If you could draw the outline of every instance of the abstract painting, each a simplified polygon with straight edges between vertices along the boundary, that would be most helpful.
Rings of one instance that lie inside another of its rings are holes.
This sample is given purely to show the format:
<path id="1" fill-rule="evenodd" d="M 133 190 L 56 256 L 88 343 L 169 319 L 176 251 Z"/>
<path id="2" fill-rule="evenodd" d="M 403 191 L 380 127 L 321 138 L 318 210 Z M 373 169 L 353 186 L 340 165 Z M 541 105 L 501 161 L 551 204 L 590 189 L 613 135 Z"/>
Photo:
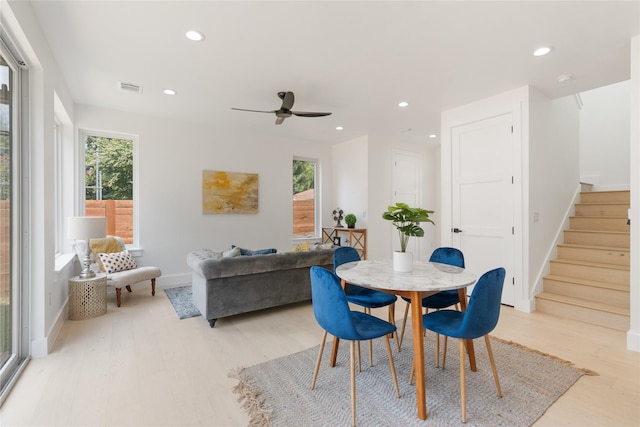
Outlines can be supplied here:
<path id="1" fill-rule="evenodd" d="M 202 181 L 203 209 L 203 214 L 254 214 L 258 213 L 258 174 L 218 171 L 203 170 Z"/>

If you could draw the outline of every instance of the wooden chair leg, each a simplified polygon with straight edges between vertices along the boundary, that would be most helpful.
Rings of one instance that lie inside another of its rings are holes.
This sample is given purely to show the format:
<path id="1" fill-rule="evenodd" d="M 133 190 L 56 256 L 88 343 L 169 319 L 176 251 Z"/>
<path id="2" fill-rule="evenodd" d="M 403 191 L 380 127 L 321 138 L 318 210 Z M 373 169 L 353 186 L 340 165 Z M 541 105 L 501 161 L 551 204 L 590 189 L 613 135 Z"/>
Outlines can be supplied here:
<path id="1" fill-rule="evenodd" d="M 116 297 L 117 307 L 120 307 L 121 305 L 121 288 L 116 288 Z"/>
<path id="2" fill-rule="evenodd" d="M 131 286 L 130 285 L 126 285 L 126 288 L 128 292 L 132 292 Z"/>
<path id="3" fill-rule="evenodd" d="M 390 341 L 388 336 L 385 337 L 386 341 L 386 344 L 387 350 L 392 376 L 394 383 L 397 397 L 400 398 L 400 393 L 397 378 L 393 357 L 391 349 Z"/>
<path id="4" fill-rule="evenodd" d="M 322 357 L 322 355 L 327 335 L 327 331 L 324 331 L 323 334 L 319 352 L 318 355 L 316 365 L 314 371 L 311 387 L 312 391 L 314 389 L 318 373 L 319 373 L 319 369 Z"/>
<path id="5" fill-rule="evenodd" d="M 435 353 L 436 359 L 436 367 L 439 367 L 440 351 L 440 335 L 438 334 L 435 335 L 436 343 L 436 349 Z"/>
<path id="6" fill-rule="evenodd" d="M 358 362 L 358 368 L 359 372 L 362 372 L 361 365 L 361 350 L 360 343 L 359 340 L 357 344 Z"/>
<path id="7" fill-rule="evenodd" d="M 502 394 L 495 362 L 493 355 L 492 348 L 490 342 L 489 336 L 485 334 L 485 341 L 492 369 L 495 382 L 497 388 L 498 396 L 502 398 Z"/>
<path id="8" fill-rule="evenodd" d="M 448 339 L 448 338 L 445 334 L 444 338 L 444 342 L 443 346 L 444 346 L 443 352 L 442 365 L 442 369 L 445 369 L 446 358 Z"/>
<path id="9" fill-rule="evenodd" d="M 350 340 L 350 366 L 351 364 L 350 370 L 351 376 L 350 380 L 351 384 L 351 389 L 352 411 L 352 426 L 355 427 L 356 425 L 356 392 L 355 373 L 354 358 L 355 342 Z"/>
<path id="10" fill-rule="evenodd" d="M 156 280 L 157 279 L 153 278 L 151 280 L 152 296 L 155 296 L 155 290 Z"/>
<path id="11" fill-rule="evenodd" d="M 466 391 L 465 368 L 465 355 L 466 351 L 465 344 L 463 339 L 459 339 L 460 365 L 460 382 L 461 402 L 461 406 L 462 422 L 466 424 Z"/>
<path id="12" fill-rule="evenodd" d="M 405 307 L 404 317 L 401 332 L 398 341 L 399 352 L 402 344 L 403 339 L 407 321 L 408 313 L 408 312 L 410 305 L 408 302 Z"/>

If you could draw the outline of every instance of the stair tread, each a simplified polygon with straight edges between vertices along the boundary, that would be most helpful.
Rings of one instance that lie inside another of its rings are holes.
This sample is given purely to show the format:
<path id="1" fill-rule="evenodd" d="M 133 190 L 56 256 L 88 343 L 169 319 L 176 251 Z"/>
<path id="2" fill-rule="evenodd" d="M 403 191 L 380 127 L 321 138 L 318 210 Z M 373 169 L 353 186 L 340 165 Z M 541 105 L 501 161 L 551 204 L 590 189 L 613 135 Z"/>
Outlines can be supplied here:
<path id="1" fill-rule="evenodd" d="M 577 306 L 616 314 L 626 316 L 630 316 L 630 310 L 598 302 L 590 301 L 563 295 L 542 292 L 536 295 L 536 298 L 544 299 Z"/>
<path id="2" fill-rule="evenodd" d="M 561 258 L 557 258 L 550 261 L 552 264 L 553 262 L 566 264 L 581 265 L 591 267 L 607 268 L 611 269 L 620 270 L 624 270 L 629 271 L 631 267 L 622 265 L 615 264 L 599 263 L 587 261 L 578 260 Z"/>
<path id="3" fill-rule="evenodd" d="M 569 219 L 613 219 L 618 220 L 622 219 L 626 220 L 628 218 L 625 216 L 617 216 L 609 215 L 605 216 L 601 215 L 573 215 L 569 217 L 571 218 Z"/>
<path id="4" fill-rule="evenodd" d="M 626 235 L 630 235 L 629 231 L 604 231 L 596 230 L 576 229 L 568 229 L 563 231 L 568 232 L 578 232 L 582 233 L 603 234 L 609 234 Z"/>
<path id="5" fill-rule="evenodd" d="M 612 290 L 626 292 L 630 292 L 630 286 L 626 284 L 622 284 L 606 282 L 598 281 L 587 279 L 573 277 L 560 275 L 554 275 L 550 274 L 543 277 L 545 279 L 564 282 L 567 283 L 573 283 L 588 286 L 611 289 Z"/>
<path id="6" fill-rule="evenodd" d="M 582 249 L 589 249 L 607 251 L 630 252 L 630 249 L 625 247 L 600 246 L 592 245 L 586 245 L 567 243 L 561 243 L 556 246 L 562 247 Z"/>

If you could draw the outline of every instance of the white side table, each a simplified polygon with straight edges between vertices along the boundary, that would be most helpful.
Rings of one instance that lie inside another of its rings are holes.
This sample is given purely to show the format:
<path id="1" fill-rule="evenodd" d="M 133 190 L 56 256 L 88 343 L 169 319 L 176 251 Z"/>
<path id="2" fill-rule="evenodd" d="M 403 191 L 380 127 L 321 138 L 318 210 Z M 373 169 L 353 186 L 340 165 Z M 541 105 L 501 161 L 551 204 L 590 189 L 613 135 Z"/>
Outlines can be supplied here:
<path id="1" fill-rule="evenodd" d="M 105 273 L 99 273 L 93 278 L 81 278 L 77 276 L 69 279 L 69 318 L 72 320 L 82 320 L 97 317 L 107 312 L 107 278 Z"/>

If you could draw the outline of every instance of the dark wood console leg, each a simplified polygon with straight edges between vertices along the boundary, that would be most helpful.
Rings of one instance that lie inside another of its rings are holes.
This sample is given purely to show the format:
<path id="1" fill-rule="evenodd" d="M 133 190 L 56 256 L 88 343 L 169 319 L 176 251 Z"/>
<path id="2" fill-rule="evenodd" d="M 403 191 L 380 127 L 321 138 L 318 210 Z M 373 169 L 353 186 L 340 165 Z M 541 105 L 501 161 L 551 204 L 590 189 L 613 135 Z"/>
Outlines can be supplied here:
<path id="1" fill-rule="evenodd" d="M 121 305 L 121 288 L 116 288 L 116 295 L 117 303 L 117 307 L 120 307 Z"/>
<path id="2" fill-rule="evenodd" d="M 127 285 L 126 288 L 128 292 L 132 292 L 131 286 L 129 285 Z"/>
<path id="3" fill-rule="evenodd" d="M 154 278 L 151 279 L 152 296 L 155 296 L 155 283 L 156 279 Z"/>

